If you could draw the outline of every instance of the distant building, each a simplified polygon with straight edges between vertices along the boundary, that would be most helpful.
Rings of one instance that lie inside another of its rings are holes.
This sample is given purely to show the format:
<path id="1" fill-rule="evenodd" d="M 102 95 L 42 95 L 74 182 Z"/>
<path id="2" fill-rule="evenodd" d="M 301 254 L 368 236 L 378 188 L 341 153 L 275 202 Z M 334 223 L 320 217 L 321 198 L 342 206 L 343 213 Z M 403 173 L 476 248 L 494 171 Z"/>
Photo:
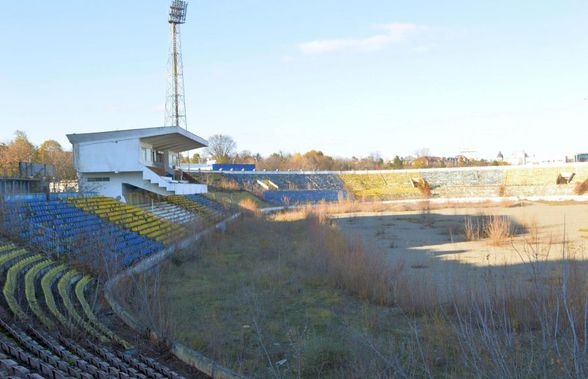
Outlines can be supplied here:
<path id="1" fill-rule="evenodd" d="M 529 155 L 523 150 L 512 153 L 510 157 L 506 158 L 507 163 L 511 165 L 524 165 L 528 163 L 528 161 Z"/>
<path id="2" fill-rule="evenodd" d="M 207 185 L 194 183 L 192 178 L 181 171 L 179 164 L 179 153 L 208 146 L 206 140 L 179 127 L 158 127 L 150 128 L 66 135 L 73 146 L 74 162 L 80 184 L 80 190 L 89 191 L 124 200 L 127 194 L 138 189 L 161 195 L 206 193 Z"/>

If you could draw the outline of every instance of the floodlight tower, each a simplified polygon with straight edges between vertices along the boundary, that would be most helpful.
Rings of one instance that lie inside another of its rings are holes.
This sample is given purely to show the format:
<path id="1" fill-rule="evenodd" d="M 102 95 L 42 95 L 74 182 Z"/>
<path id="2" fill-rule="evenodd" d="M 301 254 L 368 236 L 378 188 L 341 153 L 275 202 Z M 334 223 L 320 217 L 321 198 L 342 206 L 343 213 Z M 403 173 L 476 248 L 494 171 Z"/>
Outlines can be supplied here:
<path id="1" fill-rule="evenodd" d="M 171 43 L 170 46 L 170 52 L 168 64 L 169 69 L 166 102 L 165 126 L 175 126 L 187 128 L 184 88 L 183 69 L 180 36 L 180 25 L 185 23 L 188 1 L 176 0 L 172 0 L 170 7 L 169 18 Z"/>

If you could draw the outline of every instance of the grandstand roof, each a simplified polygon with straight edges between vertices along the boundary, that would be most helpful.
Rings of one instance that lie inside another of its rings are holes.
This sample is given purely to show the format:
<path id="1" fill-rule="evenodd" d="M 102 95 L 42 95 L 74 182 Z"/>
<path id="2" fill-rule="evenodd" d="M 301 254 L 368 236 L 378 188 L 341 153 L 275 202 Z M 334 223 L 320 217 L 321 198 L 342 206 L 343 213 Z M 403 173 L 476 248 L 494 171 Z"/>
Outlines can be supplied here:
<path id="1" fill-rule="evenodd" d="M 68 134 L 67 137 L 72 144 L 79 143 L 98 142 L 103 141 L 137 139 L 152 145 L 155 150 L 182 152 L 208 146 L 208 142 L 204 139 L 180 127 L 156 127 L 152 128 L 144 128 L 90 133 L 72 134 Z"/>

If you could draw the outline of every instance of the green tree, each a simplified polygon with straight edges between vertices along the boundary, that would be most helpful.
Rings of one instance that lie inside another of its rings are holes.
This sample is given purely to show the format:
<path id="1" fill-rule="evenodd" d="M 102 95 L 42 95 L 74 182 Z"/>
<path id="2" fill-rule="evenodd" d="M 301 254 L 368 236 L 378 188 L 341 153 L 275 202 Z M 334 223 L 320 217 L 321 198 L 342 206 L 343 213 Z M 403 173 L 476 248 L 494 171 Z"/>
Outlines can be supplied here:
<path id="1" fill-rule="evenodd" d="M 397 155 L 393 158 L 392 167 L 394 169 L 401 169 L 404 167 L 404 163 L 402 159 Z"/>

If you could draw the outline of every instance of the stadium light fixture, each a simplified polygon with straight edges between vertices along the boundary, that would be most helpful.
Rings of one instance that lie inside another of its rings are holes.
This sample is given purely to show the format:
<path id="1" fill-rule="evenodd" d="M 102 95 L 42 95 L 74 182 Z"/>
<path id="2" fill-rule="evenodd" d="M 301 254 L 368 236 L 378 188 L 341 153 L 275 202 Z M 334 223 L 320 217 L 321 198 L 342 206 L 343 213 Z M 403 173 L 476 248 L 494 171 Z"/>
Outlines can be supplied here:
<path id="1" fill-rule="evenodd" d="M 169 20 L 169 24 L 184 24 L 186 19 L 187 8 L 188 4 L 187 1 L 177 0 L 173 0 L 170 7 Z"/>

